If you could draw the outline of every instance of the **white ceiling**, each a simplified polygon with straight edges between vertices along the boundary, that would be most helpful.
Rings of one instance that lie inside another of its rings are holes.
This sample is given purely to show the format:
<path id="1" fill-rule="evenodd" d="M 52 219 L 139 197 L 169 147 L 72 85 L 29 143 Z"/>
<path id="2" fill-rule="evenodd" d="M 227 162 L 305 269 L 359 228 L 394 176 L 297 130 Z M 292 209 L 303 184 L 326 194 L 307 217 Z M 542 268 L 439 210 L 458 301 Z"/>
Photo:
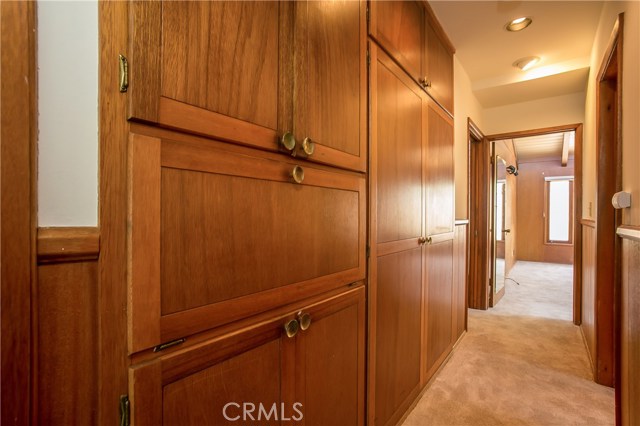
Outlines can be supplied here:
<path id="1" fill-rule="evenodd" d="M 568 158 L 572 159 L 574 155 L 574 132 L 568 132 L 566 133 L 555 133 L 514 139 L 513 141 L 517 160 L 518 163 L 536 162 L 545 161 L 561 161 L 563 151 L 563 147 L 566 135 L 568 146 Z"/>
<path id="2" fill-rule="evenodd" d="M 470 78 L 473 90 L 481 104 L 486 108 L 585 91 L 591 50 L 603 3 L 599 1 L 447 1 L 430 0 L 430 4 L 447 34 L 456 48 L 456 55 Z M 527 29 L 519 32 L 509 32 L 503 28 L 510 20 L 527 15 L 534 21 Z M 515 61 L 525 56 L 539 56 L 542 60 L 531 70 L 524 72 L 512 66 Z"/>

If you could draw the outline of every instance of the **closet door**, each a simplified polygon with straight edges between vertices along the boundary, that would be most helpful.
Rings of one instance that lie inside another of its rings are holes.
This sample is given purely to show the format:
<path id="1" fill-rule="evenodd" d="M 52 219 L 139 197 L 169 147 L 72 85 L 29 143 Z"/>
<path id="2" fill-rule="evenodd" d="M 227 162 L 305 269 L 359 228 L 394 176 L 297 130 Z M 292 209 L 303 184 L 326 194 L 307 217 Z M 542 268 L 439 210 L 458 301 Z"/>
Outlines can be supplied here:
<path id="1" fill-rule="evenodd" d="M 453 114 L 453 52 L 447 41 L 443 40 L 444 35 L 440 32 L 440 26 L 428 12 L 425 27 L 425 49 L 423 57 L 423 76 L 421 82 L 429 94 L 445 109 L 451 114 Z"/>
<path id="2" fill-rule="evenodd" d="M 130 26 L 128 59 L 129 89 L 129 118 L 270 150 L 279 150 L 278 140 L 281 134 L 291 129 L 291 91 L 290 70 L 292 66 L 290 36 L 292 29 L 292 4 L 288 2 L 262 1 L 133 1 L 130 5 Z"/>
<path id="3" fill-rule="evenodd" d="M 379 425 L 396 424 L 419 390 L 420 382 L 420 361 L 421 315 L 423 219 L 422 104 L 422 92 L 407 74 L 380 49 L 371 47 L 371 122 L 372 134 L 370 183 L 372 252 L 371 250 L 369 337 L 370 346 L 369 423 Z"/>
<path id="4" fill-rule="evenodd" d="M 294 133 L 299 145 L 297 154 L 310 160 L 365 172 L 366 165 L 366 1 L 313 1 L 295 2 L 295 29 L 294 34 L 295 56 L 295 81 L 293 105 Z"/>
<path id="5" fill-rule="evenodd" d="M 448 238 L 453 238 L 454 224 L 454 200 L 455 196 L 454 175 L 453 128 L 453 119 L 433 101 L 429 100 L 424 102 L 423 119 L 426 127 L 425 131 L 426 135 L 424 153 L 425 168 L 426 216 L 426 236 L 431 237 L 446 234 Z"/>

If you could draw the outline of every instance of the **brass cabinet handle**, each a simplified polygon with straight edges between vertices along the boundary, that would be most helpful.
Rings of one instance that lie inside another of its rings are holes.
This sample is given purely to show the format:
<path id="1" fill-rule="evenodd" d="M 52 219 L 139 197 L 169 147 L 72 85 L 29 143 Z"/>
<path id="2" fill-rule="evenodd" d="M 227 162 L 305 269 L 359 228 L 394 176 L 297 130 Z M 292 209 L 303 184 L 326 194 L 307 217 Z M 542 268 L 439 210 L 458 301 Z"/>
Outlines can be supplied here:
<path id="1" fill-rule="evenodd" d="M 314 153 L 315 149 L 315 143 L 309 137 L 305 137 L 302 142 L 302 148 L 304 152 L 307 156 L 311 156 Z"/>
<path id="2" fill-rule="evenodd" d="M 291 338 L 295 336 L 297 333 L 299 329 L 299 322 L 295 319 L 293 319 L 284 324 L 284 329 L 286 333 L 287 337 Z"/>
<path id="3" fill-rule="evenodd" d="M 425 77 L 424 77 L 420 79 L 420 83 L 421 83 L 423 87 L 428 88 L 430 88 L 432 84 L 431 81 L 431 79 L 430 81 L 426 75 Z"/>
<path id="4" fill-rule="evenodd" d="M 282 136 L 280 140 L 280 144 L 287 150 L 293 152 L 295 148 L 296 144 L 296 141 L 294 135 L 290 132 L 285 132 Z"/>
<path id="5" fill-rule="evenodd" d="M 419 237 L 418 240 L 419 245 L 423 245 L 427 243 L 427 238 L 423 237 Z"/>
<path id="6" fill-rule="evenodd" d="M 505 229 L 504 228 L 503 233 L 509 233 L 512 231 L 509 229 Z"/>
<path id="7" fill-rule="evenodd" d="M 304 171 L 302 167 L 297 165 L 292 169 L 291 176 L 296 183 L 300 184 L 303 182 L 304 178 Z"/>
<path id="8" fill-rule="evenodd" d="M 300 325 L 300 329 L 304 331 L 308 329 L 311 323 L 311 318 L 309 314 L 300 312 L 298 314 L 298 320 Z"/>
<path id="9" fill-rule="evenodd" d="M 427 236 L 426 241 L 427 244 L 431 244 L 432 242 L 432 237 L 428 237 Z"/>

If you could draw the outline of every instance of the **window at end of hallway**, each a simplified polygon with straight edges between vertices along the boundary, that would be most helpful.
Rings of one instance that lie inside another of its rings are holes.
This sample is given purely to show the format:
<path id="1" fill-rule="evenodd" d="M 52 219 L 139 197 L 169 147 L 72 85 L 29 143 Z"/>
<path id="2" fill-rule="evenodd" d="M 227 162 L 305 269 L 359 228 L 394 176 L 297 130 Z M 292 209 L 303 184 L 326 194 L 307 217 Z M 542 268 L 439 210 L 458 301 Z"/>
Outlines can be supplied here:
<path id="1" fill-rule="evenodd" d="M 572 244 L 573 237 L 572 233 L 573 223 L 573 176 L 563 176 L 559 177 L 549 177 L 545 178 L 545 242 L 548 244 Z"/>

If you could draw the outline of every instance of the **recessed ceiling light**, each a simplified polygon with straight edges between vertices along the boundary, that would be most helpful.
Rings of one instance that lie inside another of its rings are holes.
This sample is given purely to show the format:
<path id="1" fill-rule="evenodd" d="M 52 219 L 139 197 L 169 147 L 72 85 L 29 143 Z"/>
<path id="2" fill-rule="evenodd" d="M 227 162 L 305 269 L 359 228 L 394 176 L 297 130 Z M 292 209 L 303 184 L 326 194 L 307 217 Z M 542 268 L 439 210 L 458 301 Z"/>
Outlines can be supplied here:
<path id="1" fill-rule="evenodd" d="M 506 24 L 505 29 L 509 31 L 514 32 L 520 31 L 526 28 L 532 23 L 532 19 L 529 17 L 521 17 L 513 20 Z"/>
<path id="2" fill-rule="evenodd" d="M 534 56 L 529 56 L 531 57 L 527 57 L 519 59 L 513 63 L 513 66 L 520 69 L 524 71 L 526 71 L 530 69 L 540 61 L 540 57 Z"/>

